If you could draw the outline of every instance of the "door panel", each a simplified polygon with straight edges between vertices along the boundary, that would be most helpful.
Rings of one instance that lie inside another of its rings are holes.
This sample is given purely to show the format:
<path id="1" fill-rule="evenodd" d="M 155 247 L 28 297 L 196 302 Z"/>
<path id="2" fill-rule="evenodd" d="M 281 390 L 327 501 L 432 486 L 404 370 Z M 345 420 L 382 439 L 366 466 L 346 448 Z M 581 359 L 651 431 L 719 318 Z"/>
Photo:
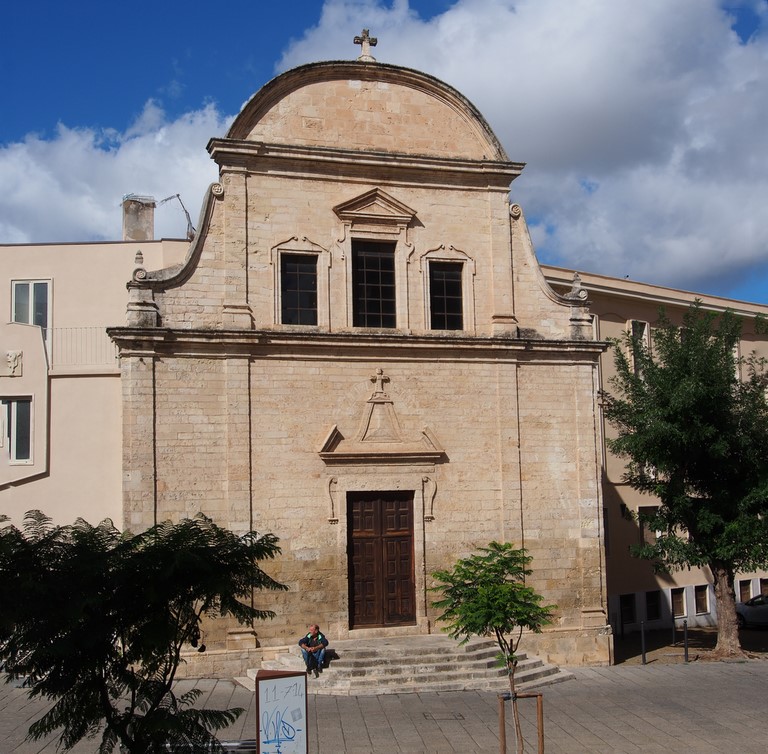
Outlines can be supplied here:
<path id="1" fill-rule="evenodd" d="M 348 531 L 350 628 L 400 625 L 411 625 L 415 623 L 415 593 L 413 555 L 413 492 L 348 493 Z"/>

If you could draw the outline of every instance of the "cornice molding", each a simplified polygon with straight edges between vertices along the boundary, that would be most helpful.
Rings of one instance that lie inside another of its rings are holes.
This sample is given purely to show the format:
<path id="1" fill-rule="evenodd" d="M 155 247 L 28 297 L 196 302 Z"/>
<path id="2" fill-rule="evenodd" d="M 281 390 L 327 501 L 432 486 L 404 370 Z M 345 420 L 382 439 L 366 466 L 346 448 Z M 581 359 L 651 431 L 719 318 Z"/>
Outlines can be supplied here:
<path id="1" fill-rule="evenodd" d="M 413 180 L 437 184 L 444 183 L 475 183 L 481 180 L 485 186 L 496 185 L 504 189 L 521 174 L 526 163 L 492 160 L 473 160 L 381 151 L 362 151 L 330 147 L 288 145 L 264 142 L 215 138 L 208 142 L 207 151 L 223 171 L 240 169 L 250 173 L 287 174 L 301 173 L 305 175 L 332 176 L 367 176 L 370 181 L 373 171 L 377 174 L 384 172 L 399 175 L 413 175 Z"/>

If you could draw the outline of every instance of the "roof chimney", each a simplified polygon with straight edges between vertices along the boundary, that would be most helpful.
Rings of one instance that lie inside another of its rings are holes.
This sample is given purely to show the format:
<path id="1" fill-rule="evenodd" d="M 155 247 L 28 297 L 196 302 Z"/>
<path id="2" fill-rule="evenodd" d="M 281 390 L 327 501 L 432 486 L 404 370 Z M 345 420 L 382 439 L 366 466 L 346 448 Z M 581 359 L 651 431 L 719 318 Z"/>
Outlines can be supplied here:
<path id="1" fill-rule="evenodd" d="M 154 211 L 156 204 L 154 197 L 128 194 L 122 198 L 123 219 L 122 236 L 124 241 L 141 241 L 154 240 Z"/>

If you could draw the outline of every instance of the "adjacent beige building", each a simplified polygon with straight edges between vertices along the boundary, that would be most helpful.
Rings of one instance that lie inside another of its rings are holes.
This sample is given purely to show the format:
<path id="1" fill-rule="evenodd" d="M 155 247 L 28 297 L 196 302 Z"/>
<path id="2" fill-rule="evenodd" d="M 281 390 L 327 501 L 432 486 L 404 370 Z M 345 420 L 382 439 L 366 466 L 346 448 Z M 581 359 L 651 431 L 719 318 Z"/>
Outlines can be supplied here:
<path id="1" fill-rule="evenodd" d="M 207 193 L 194 241 L 152 241 L 150 197 L 130 197 L 124 207 L 126 240 L 119 243 L 0 247 L 6 281 L 0 304 L 9 322 L 0 327 L 3 451 L 0 463 L 0 511 L 17 519 L 29 508 L 42 508 L 58 521 L 109 517 L 134 530 L 201 511 L 236 531 L 273 531 L 284 551 L 269 571 L 291 588 L 287 594 L 256 596 L 278 612 L 276 620 L 245 629 L 222 622 L 206 627 L 213 671 L 240 672 L 272 648 L 292 642 L 297 629 L 314 619 L 335 639 L 436 632 L 430 574 L 494 539 L 517 543 L 533 555 L 532 585 L 557 607 L 555 623 L 527 646 L 557 664 L 609 663 L 614 632 L 680 616 L 680 591 L 686 616 L 706 624 L 713 616 L 698 610 L 708 574 L 696 572 L 659 581 L 645 565 L 628 559 L 627 548 L 641 534 L 623 510 L 649 504 L 621 485 L 621 465 L 605 454 L 598 394 L 612 369 L 605 339 L 655 319 L 661 303 L 676 317 L 694 297 L 683 292 L 538 265 L 521 208 L 509 200 L 509 189 L 524 165 L 510 160 L 480 113 L 457 90 L 421 72 L 363 60 L 306 65 L 277 77 L 251 98 L 226 135 L 207 146 L 221 173 Z M 762 307 L 703 296 L 712 309 L 735 308 L 748 322 Z M 767 348 L 746 326 L 744 348 Z M 761 589 L 760 573 L 742 578 L 752 591 Z"/>
<path id="2" fill-rule="evenodd" d="M 717 622 L 711 573 L 697 568 L 667 574 L 655 574 L 650 564 L 631 557 L 630 547 L 656 535 L 654 531 L 646 531 L 636 515 L 645 508 L 653 508 L 657 501 L 630 488 L 623 482 L 624 462 L 604 450 L 604 437 L 613 430 L 607 425 L 601 438 L 603 449 L 603 481 L 602 485 L 606 539 L 606 558 L 610 621 L 616 634 L 638 629 L 642 620 L 649 630 L 670 625 L 673 618 L 680 627 L 686 620 L 689 626 L 714 626 Z M 625 333 L 634 332 L 650 344 L 651 332 L 662 308 L 673 323 L 681 324 L 685 312 L 697 299 L 704 310 L 717 312 L 732 311 L 742 319 L 742 336 L 737 355 L 745 358 L 753 354 L 768 358 L 768 342 L 764 334 L 757 334 L 755 326 L 756 317 L 767 314 L 765 306 L 656 286 L 594 274 L 581 274 L 582 284 L 588 291 L 596 336 L 601 340 L 620 339 Z M 768 573 L 738 574 L 736 582 L 737 600 L 744 601 L 758 594 L 768 594 Z M 572 272 L 565 269 L 544 266 L 543 271 L 555 290 L 567 290 Z M 600 388 L 611 392 L 610 379 L 615 371 L 610 351 L 601 359 Z"/>
<path id="3" fill-rule="evenodd" d="M 107 517 L 122 523 L 121 486 L 121 390 L 116 348 L 106 333 L 107 325 L 125 320 L 126 282 L 136 265 L 137 252 L 145 265 L 164 266 L 183 256 L 187 243 L 176 241 L 127 241 L 115 243 L 0 245 L 0 313 L 0 398 L 2 402 L 0 421 L 0 512 L 19 522 L 27 510 L 42 509 L 58 523 L 70 523 L 77 515 L 94 522 Z"/>

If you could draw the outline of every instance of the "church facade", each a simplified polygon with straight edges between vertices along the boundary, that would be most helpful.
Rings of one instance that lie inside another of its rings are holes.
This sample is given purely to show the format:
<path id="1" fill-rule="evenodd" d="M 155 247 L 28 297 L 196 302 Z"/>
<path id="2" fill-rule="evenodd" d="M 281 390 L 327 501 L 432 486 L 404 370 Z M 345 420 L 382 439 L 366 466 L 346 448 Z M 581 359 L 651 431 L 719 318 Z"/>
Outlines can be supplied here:
<path id="1" fill-rule="evenodd" d="M 606 345 L 594 337 L 586 293 L 577 276 L 563 295 L 549 287 L 535 258 L 522 210 L 509 202 L 509 188 L 524 166 L 510 160 L 480 113 L 458 91 L 426 74 L 365 59 L 312 64 L 284 73 L 263 87 L 244 107 L 225 138 L 212 139 L 207 146 L 221 173 L 206 195 L 196 236 L 183 263 L 155 272 L 138 265 L 129 284 L 128 325 L 108 330 L 121 352 L 124 527 L 134 530 L 201 511 L 236 531 L 272 531 L 281 539 L 282 556 L 268 568 L 290 591 L 255 596 L 278 617 L 247 630 L 222 621 L 208 627 L 207 646 L 239 660 L 272 646 L 289 644 L 306 623 L 316 621 L 334 639 L 439 632 L 429 575 L 493 540 L 513 542 L 533 556 L 531 583 L 556 610 L 554 624 L 526 646 L 557 664 L 609 663 L 611 655 L 603 543 L 598 365 Z"/>

